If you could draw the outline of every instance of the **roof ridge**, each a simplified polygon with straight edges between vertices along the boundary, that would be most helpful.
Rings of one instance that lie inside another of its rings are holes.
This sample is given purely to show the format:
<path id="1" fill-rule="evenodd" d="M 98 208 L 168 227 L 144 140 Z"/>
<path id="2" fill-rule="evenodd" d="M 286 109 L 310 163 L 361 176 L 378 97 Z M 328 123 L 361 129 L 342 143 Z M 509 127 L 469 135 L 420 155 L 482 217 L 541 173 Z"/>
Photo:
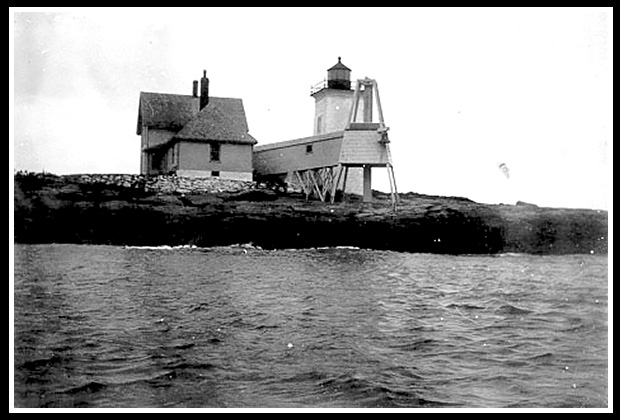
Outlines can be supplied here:
<path id="1" fill-rule="evenodd" d="M 193 98 L 195 96 L 191 95 L 182 94 L 170 93 L 152 92 L 148 91 L 140 91 L 140 94 L 158 95 L 165 96 L 176 96 Z"/>
<path id="2" fill-rule="evenodd" d="M 199 98 L 192 95 L 151 92 L 140 92 L 140 103 L 138 119 L 138 134 L 141 134 L 141 125 L 175 131 L 174 137 L 179 139 L 227 141 L 254 144 L 258 142 L 249 133 L 243 100 L 238 98 L 210 96 L 208 104 L 201 109 L 199 107 Z"/>
<path id="3" fill-rule="evenodd" d="M 243 102 L 242 98 L 218 98 L 214 101 L 211 101 L 192 118 L 175 136 L 175 138 L 208 141 L 225 141 L 254 144 L 257 142 L 249 133 Z"/>

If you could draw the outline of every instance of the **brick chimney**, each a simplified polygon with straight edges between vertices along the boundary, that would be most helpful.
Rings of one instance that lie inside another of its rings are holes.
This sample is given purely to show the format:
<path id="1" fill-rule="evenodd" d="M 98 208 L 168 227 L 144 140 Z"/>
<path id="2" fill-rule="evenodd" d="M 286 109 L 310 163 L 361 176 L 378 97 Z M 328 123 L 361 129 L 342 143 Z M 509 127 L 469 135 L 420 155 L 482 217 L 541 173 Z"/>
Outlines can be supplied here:
<path id="1" fill-rule="evenodd" d="M 195 80 L 193 82 L 193 88 L 192 93 L 193 97 L 198 97 L 198 82 L 199 81 Z"/>
<path id="2" fill-rule="evenodd" d="M 206 70 L 203 70 L 203 76 L 200 81 L 200 109 L 202 109 L 208 104 L 209 100 L 209 80 L 206 76 Z"/>

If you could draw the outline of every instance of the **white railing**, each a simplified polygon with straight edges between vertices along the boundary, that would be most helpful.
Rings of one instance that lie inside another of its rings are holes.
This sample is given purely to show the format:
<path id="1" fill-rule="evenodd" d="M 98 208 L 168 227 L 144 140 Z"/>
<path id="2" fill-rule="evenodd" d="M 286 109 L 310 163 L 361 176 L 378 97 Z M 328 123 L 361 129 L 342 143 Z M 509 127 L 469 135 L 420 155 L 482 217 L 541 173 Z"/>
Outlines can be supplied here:
<path id="1" fill-rule="evenodd" d="M 323 79 L 322 81 L 311 86 L 310 91 L 310 95 L 312 95 L 322 89 L 327 88 L 327 79 Z"/>

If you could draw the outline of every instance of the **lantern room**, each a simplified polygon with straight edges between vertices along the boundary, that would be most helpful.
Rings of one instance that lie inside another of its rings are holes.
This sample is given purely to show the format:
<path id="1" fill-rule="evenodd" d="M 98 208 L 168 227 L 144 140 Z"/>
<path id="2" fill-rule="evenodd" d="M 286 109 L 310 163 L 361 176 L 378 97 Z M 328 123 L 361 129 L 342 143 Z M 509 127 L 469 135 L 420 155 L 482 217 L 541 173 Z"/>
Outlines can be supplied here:
<path id="1" fill-rule="evenodd" d="M 331 89 L 339 89 L 350 90 L 351 86 L 350 77 L 351 70 L 341 62 L 341 57 L 338 57 L 338 62 L 333 66 L 327 70 L 328 74 L 327 79 L 327 87 Z"/>

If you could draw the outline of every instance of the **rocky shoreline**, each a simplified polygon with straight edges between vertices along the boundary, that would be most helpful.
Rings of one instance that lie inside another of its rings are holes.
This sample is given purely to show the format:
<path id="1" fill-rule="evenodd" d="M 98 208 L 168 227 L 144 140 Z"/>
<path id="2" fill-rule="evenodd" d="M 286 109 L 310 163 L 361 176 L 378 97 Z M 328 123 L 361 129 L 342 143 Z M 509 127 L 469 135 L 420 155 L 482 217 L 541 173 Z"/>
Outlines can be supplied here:
<path id="1" fill-rule="evenodd" d="M 14 177 L 14 242 L 19 243 L 76 243 L 138 246 L 185 245 L 204 247 L 250 243 L 265 249 L 343 246 L 410 252 L 457 254 L 492 254 L 512 252 L 538 254 L 607 254 L 607 212 L 603 210 L 546 208 L 525 203 L 521 205 L 490 205 L 477 203 L 464 198 L 431 196 L 412 193 L 401 194 L 399 207 L 393 212 L 387 194 L 374 192 L 374 203 L 362 203 L 356 196 L 346 196 L 344 202 L 332 204 L 305 200 L 302 193 L 276 191 L 263 184 L 207 178 L 196 179 L 169 176 L 147 177 L 136 175 L 76 175 L 58 176 L 49 174 L 17 173 Z"/>

